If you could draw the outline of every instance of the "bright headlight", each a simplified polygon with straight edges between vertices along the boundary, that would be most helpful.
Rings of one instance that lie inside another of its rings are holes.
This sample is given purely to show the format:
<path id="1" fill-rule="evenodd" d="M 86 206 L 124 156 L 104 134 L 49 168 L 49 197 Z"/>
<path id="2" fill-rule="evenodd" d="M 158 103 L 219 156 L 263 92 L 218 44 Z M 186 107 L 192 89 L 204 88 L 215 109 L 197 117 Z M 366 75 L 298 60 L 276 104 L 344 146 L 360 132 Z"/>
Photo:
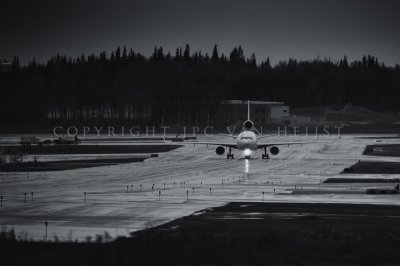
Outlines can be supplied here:
<path id="1" fill-rule="evenodd" d="M 249 156 L 251 154 L 251 150 L 249 149 L 245 149 L 244 151 L 244 155 L 247 156 Z"/>

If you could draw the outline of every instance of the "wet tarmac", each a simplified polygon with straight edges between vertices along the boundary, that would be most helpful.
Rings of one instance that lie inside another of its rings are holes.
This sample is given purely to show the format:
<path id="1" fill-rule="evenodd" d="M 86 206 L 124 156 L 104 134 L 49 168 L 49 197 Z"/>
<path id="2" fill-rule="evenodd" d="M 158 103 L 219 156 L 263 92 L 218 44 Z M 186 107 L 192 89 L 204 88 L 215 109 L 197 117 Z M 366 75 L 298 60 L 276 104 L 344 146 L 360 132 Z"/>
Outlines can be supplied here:
<path id="1" fill-rule="evenodd" d="M 0 224 L 5 227 L 14 229 L 28 238 L 39 240 L 44 238 L 44 223 L 48 222 L 48 236 L 52 238 L 56 237 L 60 240 L 73 240 L 84 241 L 87 237 L 108 232 L 111 237 L 123 236 L 142 229 L 163 224 L 204 209 L 222 206 L 230 202 L 346 203 L 357 203 L 378 205 L 397 205 L 400 201 L 400 195 L 366 195 L 366 190 L 372 186 L 377 188 L 389 186 L 385 180 L 398 177 L 388 174 L 342 174 L 343 169 L 358 162 L 371 160 L 375 161 L 392 162 L 398 161 L 397 157 L 372 156 L 362 155 L 366 145 L 370 143 L 371 139 L 360 139 L 353 136 L 344 136 L 339 139 L 331 137 L 306 145 L 282 146 L 279 154 L 268 160 L 261 160 L 261 151 L 253 154 L 251 160 L 243 159 L 243 154 L 235 151 L 235 159 L 227 160 L 225 156 L 215 155 L 215 147 L 203 145 L 185 145 L 179 148 L 159 154 L 159 158 L 150 158 L 140 163 L 129 163 L 64 171 L 38 172 L 0 173 L 0 193 L 3 197 L 0 212 Z M 26 161 L 32 161 L 36 156 L 39 161 L 64 160 L 79 160 L 87 158 L 108 158 L 107 154 L 45 154 L 25 156 Z M 264 141 L 314 141 L 308 137 L 270 138 Z M 330 178 L 343 178 L 360 179 L 360 182 L 346 183 L 347 182 L 323 183 Z M 372 184 L 362 181 L 369 178 L 383 181 Z M 392 145 L 394 140 L 385 140 Z"/>

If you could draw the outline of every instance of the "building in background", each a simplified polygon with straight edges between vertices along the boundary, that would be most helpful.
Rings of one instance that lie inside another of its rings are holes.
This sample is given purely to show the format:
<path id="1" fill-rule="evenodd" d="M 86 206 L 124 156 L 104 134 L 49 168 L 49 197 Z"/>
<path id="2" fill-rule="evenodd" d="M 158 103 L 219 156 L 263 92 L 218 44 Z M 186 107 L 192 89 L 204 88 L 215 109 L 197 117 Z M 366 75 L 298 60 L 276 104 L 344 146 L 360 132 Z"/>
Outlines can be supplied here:
<path id="1" fill-rule="evenodd" d="M 2 62 L 0 64 L 0 73 L 4 73 L 11 72 L 12 70 L 12 63 Z"/>
<path id="2" fill-rule="evenodd" d="M 272 123 L 283 124 L 289 124 L 291 119 L 289 110 L 289 106 L 285 105 L 284 102 L 255 101 L 250 101 L 250 116 L 251 120 L 257 124 L 268 124 Z M 232 124 L 238 121 L 243 121 L 247 120 L 247 101 L 241 100 L 225 100 L 227 101 L 222 101 L 216 116 L 218 121 L 225 124 Z"/>

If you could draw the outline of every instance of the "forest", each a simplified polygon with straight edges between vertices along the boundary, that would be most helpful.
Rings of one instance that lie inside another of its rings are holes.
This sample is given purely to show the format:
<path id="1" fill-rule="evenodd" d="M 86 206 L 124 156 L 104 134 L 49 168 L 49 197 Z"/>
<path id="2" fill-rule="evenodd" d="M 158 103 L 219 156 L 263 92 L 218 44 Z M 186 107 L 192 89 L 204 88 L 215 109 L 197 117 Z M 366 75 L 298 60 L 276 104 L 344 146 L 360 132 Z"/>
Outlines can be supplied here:
<path id="1" fill-rule="evenodd" d="M 379 111 L 399 111 L 400 87 L 400 65 L 389 67 L 372 55 L 367 55 L 356 61 L 348 62 L 346 56 L 337 61 L 317 58 L 313 60 L 301 61 L 290 59 L 272 65 L 268 59 L 257 62 L 255 54 L 245 58 L 242 46 L 235 47 L 228 55 L 220 53 L 216 44 L 210 54 L 192 50 L 187 46 L 177 48 L 175 53 L 165 53 L 162 47 L 155 47 L 152 55 L 148 57 L 125 47 L 117 47 L 114 51 L 80 56 L 73 58 L 58 54 L 44 63 L 39 63 L 34 59 L 27 65 L 20 65 L 18 57 L 13 57 L 11 71 L 0 72 L 0 125 L 42 125 L 54 123 L 82 123 L 91 124 L 114 123 L 127 123 L 139 125 L 151 123 L 155 125 L 193 123 L 202 124 L 215 123 L 212 117 L 223 99 L 282 101 L 294 108 L 322 106 L 339 106 L 349 103 Z"/>

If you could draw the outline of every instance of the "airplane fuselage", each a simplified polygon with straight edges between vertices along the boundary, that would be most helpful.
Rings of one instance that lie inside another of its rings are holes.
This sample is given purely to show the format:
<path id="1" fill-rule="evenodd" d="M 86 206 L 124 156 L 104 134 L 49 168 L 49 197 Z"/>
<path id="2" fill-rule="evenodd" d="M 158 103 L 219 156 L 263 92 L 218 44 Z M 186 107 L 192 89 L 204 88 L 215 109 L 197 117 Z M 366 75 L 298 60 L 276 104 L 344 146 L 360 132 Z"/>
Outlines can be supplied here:
<path id="1" fill-rule="evenodd" d="M 238 135 L 236 139 L 237 143 L 238 150 L 245 151 L 243 150 L 248 150 L 255 151 L 258 149 L 257 138 L 256 134 L 254 132 L 250 131 L 243 131 Z"/>

